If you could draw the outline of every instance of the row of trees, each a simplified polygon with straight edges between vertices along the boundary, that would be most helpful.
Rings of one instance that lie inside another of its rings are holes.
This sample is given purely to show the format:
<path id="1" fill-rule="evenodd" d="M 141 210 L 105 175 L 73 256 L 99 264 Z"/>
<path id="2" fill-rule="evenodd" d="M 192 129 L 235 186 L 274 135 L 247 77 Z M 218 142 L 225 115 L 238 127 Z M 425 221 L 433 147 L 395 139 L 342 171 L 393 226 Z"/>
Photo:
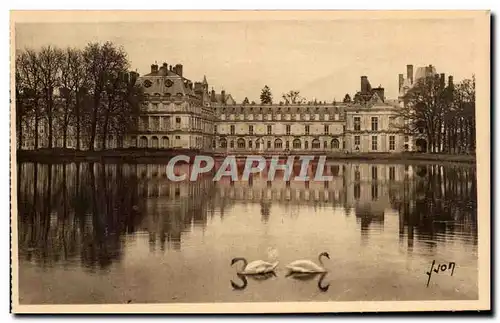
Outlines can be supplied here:
<path id="1" fill-rule="evenodd" d="M 89 43 L 84 49 L 68 48 L 64 49 L 50 46 L 44 47 L 37 51 L 30 49 L 20 51 L 16 57 L 15 74 L 16 108 L 16 127 L 19 150 L 23 147 L 23 142 L 29 138 L 33 140 L 34 149 L 40 148 L 40 133 L 43 126 L 47 130 L 46 138 L 48 148 L 53 148 L 58 138 L 62 143 L 62 147 L 67 147 L 68 137 L 75 138 L 77 150 L 87 146 L 89 150 L 93 150 L 96 144 L 102 143 L 102 149 L 106 148 L 106 139 L 110 135 L 122 135 L 131 129 L 134 124 L 134 118 L 143 99 L 141 88 L 136 82 L 138 74 L 134 72 L 129 72 L 130 63 L 124 50 L 109 42 L 103 44 Z"/>
<path id="2" fill-rule="evenodd" d="M 400 110 L 401 115 L 405 121 L 404 131 L 411 134 L 421 135 L 426 142 L 425 150 L 438 153 L 470 153 L 475 152 L 476 144 L 475 127 L 475 78 L 464 80 L 457 84 L 450 82 L 445 86 L 444 79 L 437 75 L 433 75 L 418 80 L 414 87 L 409 90 L 405 97 L 406 103 L 405 107 Z"/>

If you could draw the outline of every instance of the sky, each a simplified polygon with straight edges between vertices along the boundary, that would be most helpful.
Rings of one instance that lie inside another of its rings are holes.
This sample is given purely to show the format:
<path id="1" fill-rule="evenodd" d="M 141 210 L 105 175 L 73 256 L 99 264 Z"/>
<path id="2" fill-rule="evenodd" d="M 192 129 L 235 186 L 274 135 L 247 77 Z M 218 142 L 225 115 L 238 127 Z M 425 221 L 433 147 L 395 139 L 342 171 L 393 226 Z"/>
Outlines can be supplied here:
<path id="1" fill-rule="evenodd" d="M 431 64 L 436 67 L 438 73 L 453 75 L 456 81 L 473 76 L 475 54 L 474 21 L 465 18 L 444 20 L 402 19 L 346 20 L 220 21 L 97 22 L 81 23 L 15 23 L 15 49 L 38 48 L 48 45 L 83 48 L 88 43 L 110 41 L 123 47 L 128 54 L 132 69 L 143 75 L 149 72 L 152 63 L 183 64 L 184 76 L 194 81 L 200 81 L 206 76 L 210 87 L 219 92 L 223 89 L 240 102 L 246 97 L 257 102 L 262 88 L 267 84 L 271 89 L 276 103 L 283 93 L 292 90 L 299 90 L 301 95 L 309 100 L 327 101 L 342 100 L 346 93 L 353 95 L 360 87 L 360 76 L 367 75 L 372 87 L 383 86 L 387 99 L 396 99 L 398 92 L 398 73 L 406 74 L 406 64 L 414 64 L 414 69 Z"/>

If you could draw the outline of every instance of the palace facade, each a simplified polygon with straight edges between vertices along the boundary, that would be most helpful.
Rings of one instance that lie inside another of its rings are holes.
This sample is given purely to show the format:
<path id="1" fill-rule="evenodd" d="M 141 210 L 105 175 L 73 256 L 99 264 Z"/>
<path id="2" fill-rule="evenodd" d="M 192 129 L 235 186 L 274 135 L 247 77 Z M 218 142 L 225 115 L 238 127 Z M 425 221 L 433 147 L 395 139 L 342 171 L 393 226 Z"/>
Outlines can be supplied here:
<path id="1" fill-rule="evenodd" d="M 185 77 L 182 64 L 171 65 L 164 63 L 160 66 L 156 63 L 151 65 L 150 73 L 140 76 L 135 74 L 145 93 L 145 100 L 140 110 L 135 131 L 124 136 L 109 135 L 105 138 L 97 137 L 95 149 L 129 147 L 160 149 L 189 149 L 206 152 L 246 154 L 251 153 L 274 154 L 298 153 L 302 154 L 355 153 L 388 153 L 418 150 L 415 142 L 425 140 L 424 133 L 411 133 L 404 129 L 401 109 L 407 106 L 406 95 L 420 77 L 437 74 L 433 65 L 418 68 L 415 74 L 412 65 L 407 65 L 407 75 L 399 74 L 399 95 L 397 100 L 388 100 L 382 87 L 372 88 L 367 76 L 361 76 L 359 89 L 351 99 L 341 102 L 313 102 L 297 104 L 282 103 L 274 104 L 237 103 L 232 95 L 223 90 L 218 93 L 209 88 L 207 79 L 195 82 Z M 39 147 L 47 147 L 46 120 L 40 120 Z M 76 143 L 73 129 L 69 129 L 66 147 L 75 149 Z M 25 131 L 24 150 L 34 146 L 31 134 Z M 64 147 L 61 135 L 54 134 L 54 147 Z M 84 139 L 81 149 L 86 148 Z M 105 139 L 108 144 L 101 145 Z"/>

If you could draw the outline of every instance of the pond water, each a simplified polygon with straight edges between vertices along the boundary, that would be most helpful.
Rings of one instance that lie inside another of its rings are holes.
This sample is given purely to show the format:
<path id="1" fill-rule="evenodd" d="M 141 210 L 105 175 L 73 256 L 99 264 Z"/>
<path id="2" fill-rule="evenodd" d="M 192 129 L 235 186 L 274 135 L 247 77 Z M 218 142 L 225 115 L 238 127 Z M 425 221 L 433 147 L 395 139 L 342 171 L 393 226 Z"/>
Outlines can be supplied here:
<path id="1" fill-rule="evenodd" d="M 19 295 L 21 304 L 169 303 L 216 302 L 439 300 L 478 299 L 478 261 L 476 200 L 476 170 L 474 165 L 400 164 L 353 162 L 328 162 L 325 169 L 334 179 L 326 182 L 267 181 L 264 174 L 253 176 L 250 181 L 230 181 L 228 177 L 215 183 L 210 176 L 201 177 L 195 182 L 171 182 L 164 174 L 165 164 L 81 163 L 56 164 L 18 163 L 18 211 Z M 236 273 L 243 263 L 230 264 L 234 257 L 244 257 L 248 260 L 280 261 L 275 274 L 264 277 L 238 277 Z M 330 255 L 321 259 L 327 273 L 321 276 L 287 277 L 286 264 L 298 259 L 309 259 L 317 264 L 322 251 Z M 444 271 L 427 275 L 434 260 L 434 269 L 445 263 Z M 180 165 L 175 171 L 185 172 L 190 166 Z"/>

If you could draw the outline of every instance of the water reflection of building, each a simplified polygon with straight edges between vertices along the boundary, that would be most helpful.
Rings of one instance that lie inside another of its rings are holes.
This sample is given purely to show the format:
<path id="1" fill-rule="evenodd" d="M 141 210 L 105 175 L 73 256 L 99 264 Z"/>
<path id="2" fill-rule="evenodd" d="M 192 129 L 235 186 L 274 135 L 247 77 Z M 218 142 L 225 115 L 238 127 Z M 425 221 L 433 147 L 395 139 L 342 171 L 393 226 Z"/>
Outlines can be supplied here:
<path id="1" fill-rule="evenodd" d="M 144 200 L 144 209 L 145 217 L 141 226 L 149 235 L 150 250 L 155 250 L 158 242 L 162 251 L 166 245 L 178 250 L 181 246 L 182 233 L 191 230 L 192 226 L 196 227 L 205 228 L 207 224 L 208 207 L 214 184 L 210 176 L 198 177 L 197 181 L 186 181 L 174 182 L 169 180 L 166 175 L 166 165 L 156 164 L 136 165 L 136 172 L 139 179 L 138 188 L 140 198 Z M 189 175 L 189 165 L 176 167 L 175 172 Z"/>

